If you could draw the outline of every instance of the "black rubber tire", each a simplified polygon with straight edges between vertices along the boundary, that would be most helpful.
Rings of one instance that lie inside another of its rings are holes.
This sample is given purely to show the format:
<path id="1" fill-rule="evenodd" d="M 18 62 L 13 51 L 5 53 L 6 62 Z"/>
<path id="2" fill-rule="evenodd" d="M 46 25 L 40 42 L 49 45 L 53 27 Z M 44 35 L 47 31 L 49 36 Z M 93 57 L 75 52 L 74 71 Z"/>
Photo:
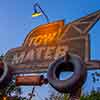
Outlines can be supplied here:
<path id="1" fill-rule="evenodd" d="M 4 64 L 4 68 L 3 66 L 4 70 L 3 68 L 3 73 L 0 78 L 0 89 L 2 89 L 6 87 L 10 82 L 12 79 L 12 70 L 11 70 L 9 66 L 8 68 L 8 66 L 5 62 Z"/>
<path id="2" fill-rule="evenodd" d="M 71 54 L 69 54 L 69 58 L 68 61 L 65 62 L 65 61 L 64 57 L 62 57 L 58 59 L 51 64 L 50 64 L 47 75 L 48 81 L 51 85 L 53 87 L 58 91 L 62 93 L 72 93 L 72 92 L 77 90 L 78 88 L 82 88 L 80 87 L 84 84 L 86 77 L 87 73 L 86 72 L 86 68 L 84 67 L 82 62 L 79 56 Z M 73 71 L 73 72 L 72 76 L 65 80 L 59 80 L 59 76 L 62 71 L 69 71 L 69 70 Z"/>

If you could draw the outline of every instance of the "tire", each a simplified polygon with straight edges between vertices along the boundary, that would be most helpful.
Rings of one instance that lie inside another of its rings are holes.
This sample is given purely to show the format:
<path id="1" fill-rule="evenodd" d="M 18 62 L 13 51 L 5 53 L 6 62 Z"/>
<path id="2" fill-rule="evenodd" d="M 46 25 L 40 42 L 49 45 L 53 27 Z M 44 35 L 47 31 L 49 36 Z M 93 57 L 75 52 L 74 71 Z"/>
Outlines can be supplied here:
<path id="1" fill-rule="evenodd" d="M 87 75 L 85 67 L 84 67 L 82 62 L 79 56 L 71 54 L 69 54 L 69 58 L 65 63 L 64 57 L 62 57 L 58 59 L 51 64 L 50 65 L 48 69 L 48 71 L 47 75 L 48 81 L 51 85 L 51 86 L 57 90 L 58 91 L 62 93 L 72 93 L 72 92 L 77 90 L 78 88 L 82 88 L 81 87 L 84 83 L 86 78 L 86 74 Z M 67 79 L 63 80 L 59 80 L 59 76 L 62 71 L 73 71 L 73 72 L 72 76 Z"/>
<path id="2" fill-rule="evenodd" d="M 3 68 L 2 66 L 3 70 L 2 68 L 2 74 L 0 76 L 0 89 L 5 88 L 10 82 L 12 78 L 12 69 L 11 71 L 10 67 L 7 67 L 9 66 L 5 63 L 2 64 Z M 1 69 L 0 68 L 0 70 L 1 70 Z"/>

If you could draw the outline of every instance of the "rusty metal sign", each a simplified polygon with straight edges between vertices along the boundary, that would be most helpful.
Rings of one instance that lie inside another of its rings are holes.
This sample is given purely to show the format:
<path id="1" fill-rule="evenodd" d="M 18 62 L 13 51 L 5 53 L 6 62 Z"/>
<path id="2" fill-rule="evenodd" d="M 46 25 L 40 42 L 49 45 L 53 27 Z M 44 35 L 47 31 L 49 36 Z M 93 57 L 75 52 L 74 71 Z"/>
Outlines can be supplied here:
<path id="1" fill-rule="evenodd" d="M 23 85 L 27 85 L 25 86 L 30 85 L 41 86 L 41 85 L 49 83 L 47 82 L 49 81 L 45 78 L 44 77 L 43 75 L 32 75 L 34 76 L 30 75 L 32 76 L 16 76 L 16 85 L 18 86 Z"/>
<path id="2" fill-rule="evenodd" d="M 80 56 L 85 63 L 87 67 L 87 68 L 92 69 L 94 68 L 100 68 L 100 65 L 99 67 L 98 66 L 100 63 L 99 61 L 96 61 L 91 62 L 90 59 L 90 38 L 88 33 L 89 31 L 92 27 L 100 18 L 100 11 L 95 12 L 87 16 L 83 17 L 68 24 L 65 24 L 63 20 L 52 22 L 48 24 L 41 25 L 32 30 L 26 37 L 23 44 L 20 47 L 9 50 L 6 54 L 4 58 L 4 59 L 9 65 L 14 66 L 14 69 L 16 69 L 14 73 L 30 73 L 34 72 L 38 73 L 39 72 L 43 72 L 47 71 L 48 67 L 49 64 L 53 61 L 62 56 L 64 56 L 67 51 L 70 52 L 74 53 Z M 96 64 L 94 63 L 96 62 Z M 95 66 L 92 66 L 93 65 Z"/>

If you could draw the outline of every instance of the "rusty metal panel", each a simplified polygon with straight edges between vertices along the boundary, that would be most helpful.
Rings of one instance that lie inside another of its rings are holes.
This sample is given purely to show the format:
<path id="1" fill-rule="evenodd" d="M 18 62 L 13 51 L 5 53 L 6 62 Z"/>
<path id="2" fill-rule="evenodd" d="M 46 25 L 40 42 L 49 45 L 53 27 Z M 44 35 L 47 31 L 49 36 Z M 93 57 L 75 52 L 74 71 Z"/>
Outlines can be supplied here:
<path id="1" fill-rule="evenodd" d="M 42 86 L 40 85 L 44 84 L 45 78 L 44 80 L 44 76 L 40 75 L 42 76 L 36 75 L 32 76 L 16 76 L 16 84 L 17 86 L 22 85 L 29 85 Z"/>

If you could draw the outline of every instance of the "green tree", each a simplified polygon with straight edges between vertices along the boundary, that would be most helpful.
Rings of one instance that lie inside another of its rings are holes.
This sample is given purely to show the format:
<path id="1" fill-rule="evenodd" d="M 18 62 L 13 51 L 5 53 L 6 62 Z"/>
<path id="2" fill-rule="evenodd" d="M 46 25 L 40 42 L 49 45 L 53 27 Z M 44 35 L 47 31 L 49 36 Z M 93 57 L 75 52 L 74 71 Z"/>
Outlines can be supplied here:
<path id="1" fill-rule="evenodd" d="M 96 91 L 92 91 L 90 94 L 90 95 L 85 96 L 81 96 L 80 99 L 81 100 L 100 100 L 100 92 Z"/>

